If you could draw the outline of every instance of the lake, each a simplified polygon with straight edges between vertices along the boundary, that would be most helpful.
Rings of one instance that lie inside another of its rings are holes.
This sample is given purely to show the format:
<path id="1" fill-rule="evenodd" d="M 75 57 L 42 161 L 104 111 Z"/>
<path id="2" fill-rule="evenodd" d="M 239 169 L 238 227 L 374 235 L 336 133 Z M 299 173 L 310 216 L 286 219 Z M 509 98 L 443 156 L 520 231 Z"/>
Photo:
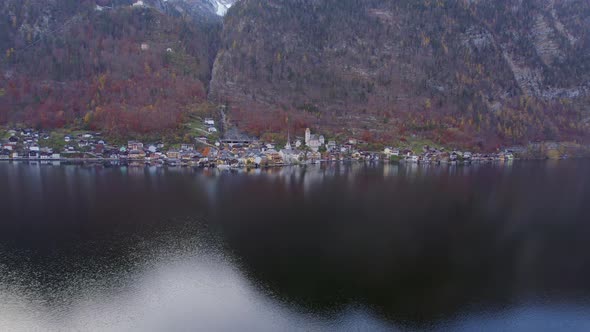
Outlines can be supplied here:
<path id="1" fill-rule="evenodd" d="M 261 170 L 234 173 L 182 168 L 33 165 L 3 162 L 0 169 L 0 331 L 68 330 L 111 331 L 384 331 L 396 330 L 489 331 L 590 330 L 590 161 L 518 162 L 505 165 L 442 166 L 341 164 Z"/>

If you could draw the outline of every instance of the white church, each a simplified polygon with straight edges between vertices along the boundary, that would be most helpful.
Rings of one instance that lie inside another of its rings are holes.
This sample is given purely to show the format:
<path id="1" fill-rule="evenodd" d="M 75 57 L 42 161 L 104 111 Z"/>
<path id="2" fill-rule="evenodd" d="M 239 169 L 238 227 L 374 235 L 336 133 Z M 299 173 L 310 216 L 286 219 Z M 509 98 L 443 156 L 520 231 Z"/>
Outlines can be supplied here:
<path id="1" fill-rule="evenodd" d="M 310 148 L 313 152 L 317 152 L 321 146 L 325 145 L 325 139 L 323 135 L 313 135 L 312 136 L 311 131 L 308 127 L 305 132 L 305 145 Z"/>

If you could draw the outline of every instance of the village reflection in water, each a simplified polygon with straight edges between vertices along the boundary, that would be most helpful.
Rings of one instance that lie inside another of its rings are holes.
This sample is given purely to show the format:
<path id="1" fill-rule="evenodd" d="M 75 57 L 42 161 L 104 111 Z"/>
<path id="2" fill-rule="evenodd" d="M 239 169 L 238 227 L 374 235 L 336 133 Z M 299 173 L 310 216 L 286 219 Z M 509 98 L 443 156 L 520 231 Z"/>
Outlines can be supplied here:
<path id="1" fill-rule="evenodd" d="M 213 330 L 373 330 L 410 329 L 471 330 L 486 323 L 493 330 L 503 330 L 516 325 L 535 330 L 561 321 L 568 330 L 582 330 L 589 326 L 590 271 L 588 267 L 590 227 L 590 175 L 587 161 L 531 162 L 518 161 L 501 165 L 444 166 L 403 164 L 340 163 L 237 171 L 167 167 L 0 163 L 0 199 L 3 215 L 0 225 L 0 313 L 0 330 L 71 329 L 180 329 L 190 326 Z"/>

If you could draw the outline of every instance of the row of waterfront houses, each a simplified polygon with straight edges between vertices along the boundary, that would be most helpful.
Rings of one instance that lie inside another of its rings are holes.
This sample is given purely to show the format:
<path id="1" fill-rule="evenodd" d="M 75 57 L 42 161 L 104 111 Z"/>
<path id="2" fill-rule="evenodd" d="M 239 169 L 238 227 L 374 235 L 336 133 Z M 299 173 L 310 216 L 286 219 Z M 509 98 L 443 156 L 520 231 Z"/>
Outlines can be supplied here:
<path id="1" fill-rule="evenodd" d="M 393 160 L 402 162 L 406 162 L 430 164 L 451 163 L 461 163 L 484 162 L 488 162 L 513 160 L 515 156 L 513 150 L 505 150 L 501 152 L 488 154 L 480 153 L 474 153 L 466 151 L 453 150 L 449 151 L 443 148 L 433 148 L 428 146 L 424 146 L 421 151 L 416 152 L 409 149 L 386 147 L 383 152 L 384 157 L 388 160 Z"/>
<path id="2" fill-rule="evenodd" d="M 27 159 L 45 159 L 56 160 L 79 159 L 112 160 L 124 160 L 173 165 L 211 166 L 224 168 L 231 167 L 253 167 L 291 165 L 329 161 L 357 160 L 370 161 L 394 161 L 420 163 L 434 163 L 481 162 L 499 160 L 510 160 L 514 158 L 513 152 L 509 151 L 493 154 L 477 154 L 461 151 L 447 151 L 443 148 L 433 148 L 425 145 L 420 152 L 405 148 L 386 147 L 383 151 L 377 152 L 362 151 L 359 147 L 361 142 L 353 138 L 340 142 L 325 139 L 322 135 L 313 135 L 308 128 L 305 132 L 305 137 L 297 138 L 292 142 L 289 136 L 286 144 L 280 147 L 273 143 L 256 140 L 224 140 L 208 143 L 207 137 L 197 138 L 194 144 L 188 143 L 167 147 L 163 142 L 152 142 L 128 141 L 126 145 L 118 146 L 108 144 L 101 133 L 85 133 L 74 135 L 64 135 L 63 140 L 64 147 L 60 152 L 43 145 L 51 136 L 47 133 L 31 129 L 13 129 L 8 132 L 10 137 L 1 143 L 0 159 L 10 160 Z M 206 119 L 204 123 L 214 129 L 214 120 Z"/>
<path id="3" fill-rule="evenodd" d="M 117 146 L 109 144 L 103 137 L 101 133 L 85 133 L 67 135 L 63 136 L 63 149 L 56 151 L 47 145 L 52 134 L 32 129 L 13 129 L 8 131 L 9 138 L 1 142 L 0 159 L 51 159 L 55 160 L 74 159 L 97 159 L 142 161 L 153 163 L 212 165 L 225 167 L 246 166 L 275 166 L 317 162 L 325 160 L 342 160 L 353 157 L 362 158 L 356 147 L 359 141 L 351 139 L 342 144 L 338 144 L 334 141 L 328 141 L 321 135 L 312 135 L 310 129 L 306 130 L 305 138 L 297 138 L 292 143 L 290 138 L 285 146 L 278 146 L 271 142 L 264 142 L 257 140 L 234 141 L 228 140 L 208 143 L 207 137 L 200 137 L 195 140 L 195 144 L 186 143 L 167 148 L 162 142 L 145 143 L 138 141 L 129 141 L 125 146 Z M 205 119 L 204 123 L 208 126 L 210 131 L 215 128 L 213 119 Z"/>

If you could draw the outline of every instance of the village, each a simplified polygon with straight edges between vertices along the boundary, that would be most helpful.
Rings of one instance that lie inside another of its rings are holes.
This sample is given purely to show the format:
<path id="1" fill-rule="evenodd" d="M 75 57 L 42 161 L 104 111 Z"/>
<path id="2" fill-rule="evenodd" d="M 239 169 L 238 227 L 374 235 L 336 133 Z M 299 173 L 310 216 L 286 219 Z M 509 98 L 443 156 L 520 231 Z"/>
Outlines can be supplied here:
<path id="1" fill-rule="evenodd" d="M 167 146 L 161 142 L 151 142 L 129 141 L 125 144 L 110 144 L 99 132 L 86 132 L 62 135 L 61 149 L 52 148 L 49 142 L 53 138 L 51 133 L 29 128 L 14 128 L 6 130 L 6 137 L 0 143 L 0 160 L 12 161 L 108 162 L 114 164 L 122 164 L 126 163 L 192 167 L 206 167 L 219 169 L 273 167 L 349 161 L 376 162 L 393 162 L 423 164 L 460 164 L 500 162 L 513 160 L 516 154 L 512 151 L 505 151 L 492 154 L 476 154 L 466 151 L 449 150 L 425 146 L 418 152 L 406 147 L 387 147 L 381 151 L 366 151 L 362 148 L 367 145 L 358 139 L 350 138 L 342 142 L 326 140 L 324 136 L 313 134 L 308 127 L 303 137 L 293 137 L 288 135 L 286 144 L 279 145 L 274 142 L 265 142 L 255 139 L 244 138 L 236 139 L 218 139 L 215 120 L 207 118 L 202 120 L 203 124 L 210 136 L 201 136 L 194 139 L 194 143 L 189 144 L 185 143 Z"/>

